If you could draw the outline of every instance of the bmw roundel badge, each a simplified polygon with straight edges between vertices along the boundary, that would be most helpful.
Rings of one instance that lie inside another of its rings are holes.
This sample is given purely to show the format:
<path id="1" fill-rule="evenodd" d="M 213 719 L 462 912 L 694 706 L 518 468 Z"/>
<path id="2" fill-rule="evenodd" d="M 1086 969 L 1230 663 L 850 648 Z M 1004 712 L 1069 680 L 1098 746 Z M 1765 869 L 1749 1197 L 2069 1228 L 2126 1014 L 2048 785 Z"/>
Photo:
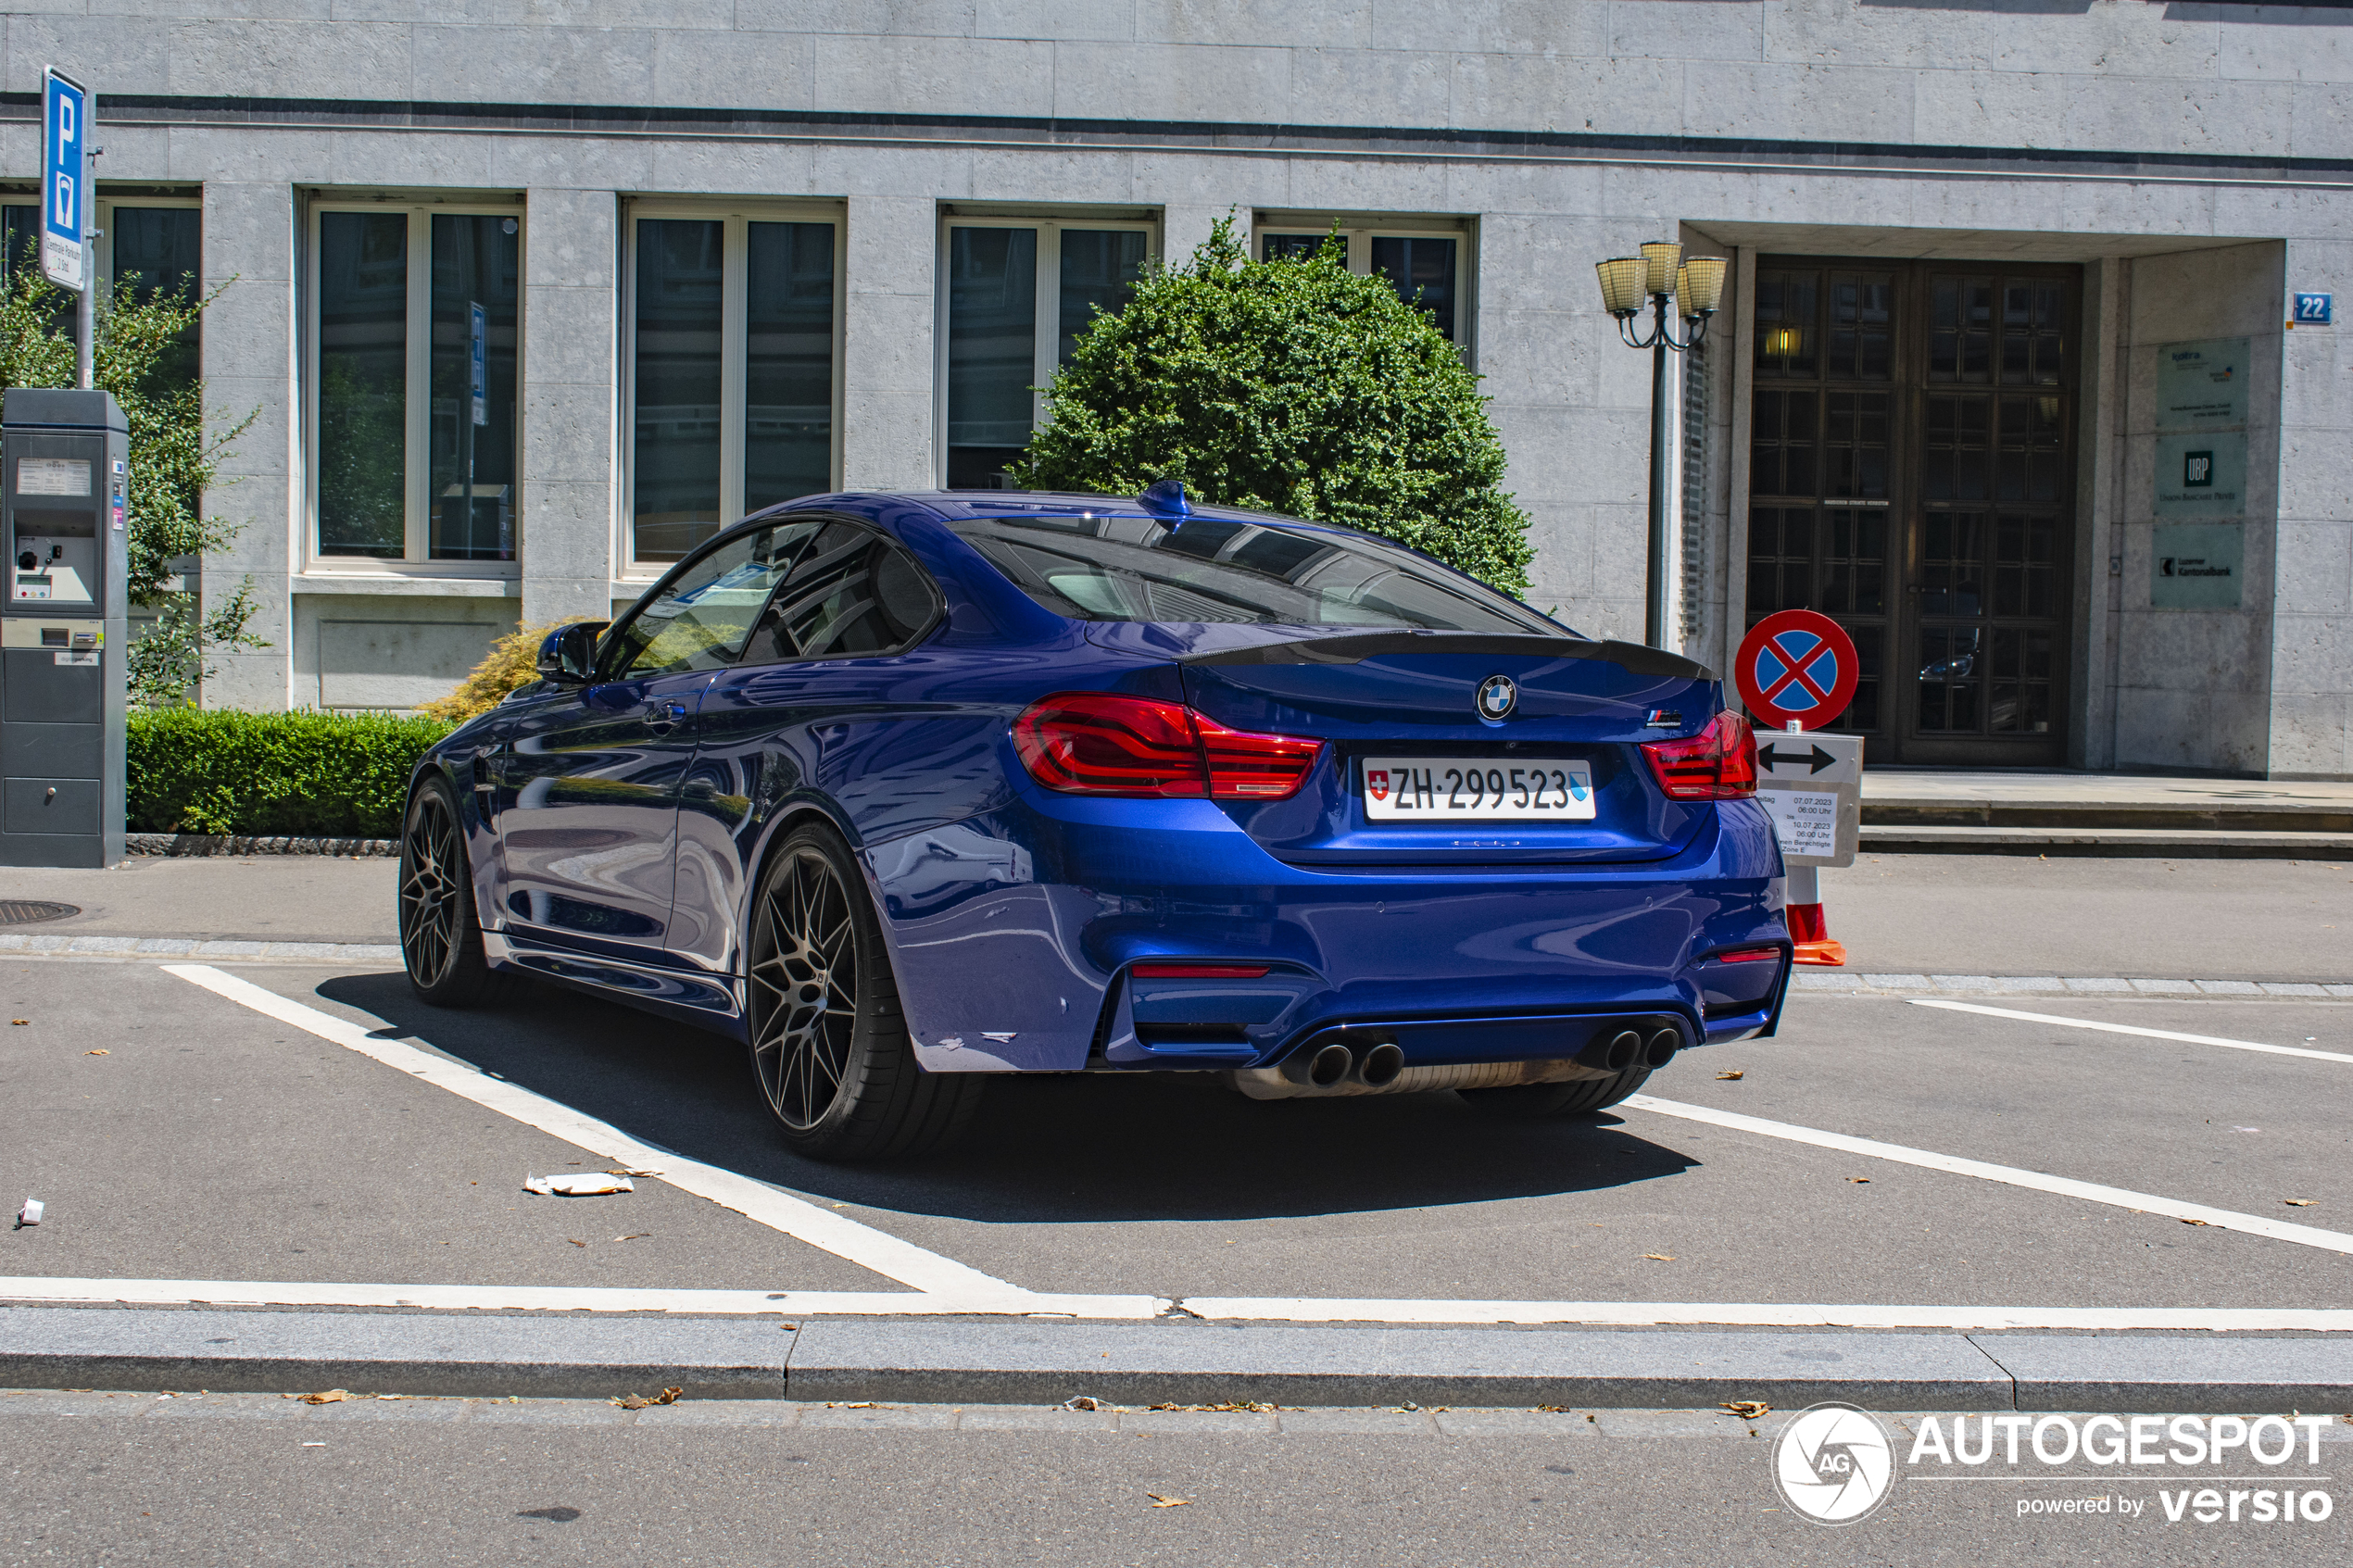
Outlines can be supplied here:
<path id="1" fill-rule="evenodd" d="M 1517 696 L 1516 684 L 1508 675 L 1495 674 L 1485 679 L 1478 688 L 1475 700 L 1478 712 L 1481 719 L 1491 722 L 1498 721 L 1510 716 L 1516 709 Z"/>

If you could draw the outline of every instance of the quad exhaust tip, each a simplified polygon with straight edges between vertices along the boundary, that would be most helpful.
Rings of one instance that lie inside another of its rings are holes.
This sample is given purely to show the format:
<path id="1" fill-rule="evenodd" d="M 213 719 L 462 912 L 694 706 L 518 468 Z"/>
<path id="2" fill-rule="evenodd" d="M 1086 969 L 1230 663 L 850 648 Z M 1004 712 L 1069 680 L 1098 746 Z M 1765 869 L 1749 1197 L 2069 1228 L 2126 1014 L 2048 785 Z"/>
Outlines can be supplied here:
<path id="1" fill-rule="evenodd" d="M 1354 1054 L 1344 1045 L 1335 1042 L 1319 1047 L 1307 1061 L 1305 1076 L 1306 1082 L 1315 1088 L 1331 1088 L 1348 1077 L 1354 1063 Z"/>
<path id="2" fill-rule="evenodd" d="M 1405 1069 L 1405 1059 L 1402 1047 L 1392 1042 L 1382 1042 L 1370 1047 L 1356 1062 L 1354 1075 L 1356 1081 L 1370 1088 L 1383 1088 L 1395 1082 Z"/>
<path id="3" fill-rule="evenodd" d="M 1680 1048 L 1681 1037 L 1679 1030 L 1670 1025 L 1658 1030 L 1650 1036 L 1644 1060 L 1647 1066 L 1655 1071 L 1667 1065 Z"/>

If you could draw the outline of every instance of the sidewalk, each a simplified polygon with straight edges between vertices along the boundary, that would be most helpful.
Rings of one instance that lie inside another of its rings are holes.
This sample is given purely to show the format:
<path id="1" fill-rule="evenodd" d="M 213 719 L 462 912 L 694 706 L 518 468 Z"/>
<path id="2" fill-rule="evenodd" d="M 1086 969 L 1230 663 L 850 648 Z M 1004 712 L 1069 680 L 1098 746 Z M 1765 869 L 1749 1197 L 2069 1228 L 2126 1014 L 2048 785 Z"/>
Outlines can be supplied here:
<path id="1" fill-rule="evenodd" d="M 2353 856 L 2353 782 L 2277 782 L 2090 772 L 1969 771 L 1867 768 L 1862 784 L 1862 847 L 1881 851 L 2066 852 L 2077 855 Z"/>
<path id="2" fill-rule="evenodd" d="M 632 1389 L 677 1388 L 689 1399 L 1054 1406 L 1094 1411 L 1111 1406 L 1365 1406 L 1617 1409 L 1700 1408 L 1742 1399 L 1788 1410 L 1831 1399 L 1891 1409 L 2255 1412 L 2327 1409 L 2353 1380 L 2353 1346 L 2339 1338 L 1809 1331 L 1458 1329 L 1368 1324 L 1319 1328 L 964 1319 L 952 1321 L 477 1315 L 32 1307 L 0 1309 L 0 1385 L 33 1388 L 297 1392 L 333 1387 L 400 1396 L 602 1399 Z"/>

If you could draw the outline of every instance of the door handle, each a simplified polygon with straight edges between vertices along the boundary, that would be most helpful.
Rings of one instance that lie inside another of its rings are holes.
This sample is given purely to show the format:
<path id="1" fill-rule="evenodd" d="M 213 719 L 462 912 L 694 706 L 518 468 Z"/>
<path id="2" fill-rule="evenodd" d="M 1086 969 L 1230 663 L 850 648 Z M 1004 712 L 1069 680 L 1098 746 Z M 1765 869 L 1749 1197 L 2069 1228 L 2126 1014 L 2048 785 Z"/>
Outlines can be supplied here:
<path id="1" fill-rule="evenodd" d="M 649 727 L 664 732 L 686 718 L 687 709 L 684 703 L 675 699 L 661 699 L 648 704 L 646 713 Z"/>

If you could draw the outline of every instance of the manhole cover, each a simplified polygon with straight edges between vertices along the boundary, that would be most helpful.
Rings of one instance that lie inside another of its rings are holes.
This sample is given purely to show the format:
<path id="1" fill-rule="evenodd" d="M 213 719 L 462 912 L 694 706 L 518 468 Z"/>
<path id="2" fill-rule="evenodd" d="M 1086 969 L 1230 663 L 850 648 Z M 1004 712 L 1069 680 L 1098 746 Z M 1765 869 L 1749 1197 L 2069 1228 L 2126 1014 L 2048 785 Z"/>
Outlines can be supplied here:
<path id="1" fill-rule="evenodd" d="M 17 899 L 0 899 L 0 926 L 19 925 L 57 920 L 80 914 L 80 908 L 68 904 L 46 901 Z"/>

